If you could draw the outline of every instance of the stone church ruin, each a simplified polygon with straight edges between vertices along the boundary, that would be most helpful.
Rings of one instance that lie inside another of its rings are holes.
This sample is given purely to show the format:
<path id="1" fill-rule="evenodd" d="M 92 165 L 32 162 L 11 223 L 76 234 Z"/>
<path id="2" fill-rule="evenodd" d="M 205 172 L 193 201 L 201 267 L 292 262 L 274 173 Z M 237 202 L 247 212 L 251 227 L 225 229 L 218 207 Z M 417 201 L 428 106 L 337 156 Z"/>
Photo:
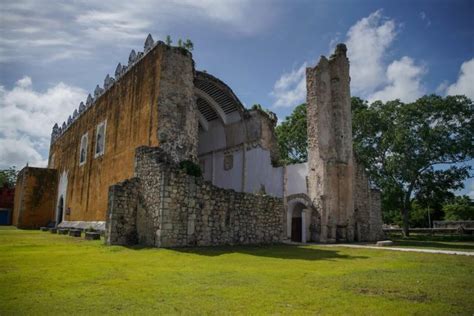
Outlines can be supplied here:
<path id="1" fill-rule="evenodd" d="M 308 162 L 277 167 L 278 151 L 275 134 L 276 116 L 259 109 L 246 109 L 229 86 L 211 74 L 196 70 L 191 53 L 183 48 L 170 46 L 160 41 L 155 42 L 149 34 L 143 52 L 131 51 L 127 65 L 118 64 L 114 78 L 107 74 L 103 87 L 97 86 L 95 90 L 61 126 L 55 124 L 52 132 L 48 168 L 25 167 L 19 174 L 15 195 L 14 224 L 21 228 L 37 228 L 53 221 L 57 227 L 93 228 L 105 231 L 106 243 L 113 245 L 142 245 L 158 247 L 170 247 L 273 243 L 289 240 L 300 242 L 334 242 L 375 241 L 383 237 L 379 191 L 372 189 L 364 169 L 354 158 L 352 140 L 349 64 L 345 45 L 339 44 L 329 59 L 323 56 L 314 68 L 307 68 Z"/>

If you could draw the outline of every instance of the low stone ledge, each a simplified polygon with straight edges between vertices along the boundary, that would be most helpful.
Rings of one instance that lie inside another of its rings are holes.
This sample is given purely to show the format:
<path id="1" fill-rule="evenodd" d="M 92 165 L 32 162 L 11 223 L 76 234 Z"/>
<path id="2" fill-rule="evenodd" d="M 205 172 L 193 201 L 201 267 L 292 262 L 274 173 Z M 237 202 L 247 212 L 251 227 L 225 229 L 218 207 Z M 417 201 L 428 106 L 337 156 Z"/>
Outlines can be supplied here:
<path id="1" fill-rule="evenodd" d="M 377 248 L 378 247 L 393 246 L 394 245 L 393 241 L 389 240 L 384 240 L 386 241 L 378 241 L 376 244 Z"/>
<path id="2" fill-rule="evenodd" d="M 65 235 L 67 235 L 69 233 L 69 229 L 65 228 L 62 228 L 58 229 L 58 234 Z"/>
<path id="3" fill-rule="evenodd" d="M 85 239 L 88 240 L 100 240 L 100 238 L 101 234 L 98 232 L 85 232 Z"/>
<path id="4" fill-rule="evenodd" d="M 70 229 L 72 230 L 69 230 L 69 236 L 77 237 L 81 237 L 81 232 L 82 234 L 81 230 L 74 229 Z"/>
<path id="5" fill-rule="evenodd" d="M 56 234 L 57 232 L 57 228 L 49 228 L 49 232 L 53 234 Z"/>
<path id="6" fill-rule="evenodd" d="M 41 227 L 40 230 L 44 232 L 50 231 L 49 230 L 49 228 L 47 227 Z"/>
<path id="7" fill-rule="evenodd" d="M 63 221 L 58 225 L 58 228 L 81 229 L 79 230 L 92 229 L 95 231 L 105 231 L 105 221 Z"/>

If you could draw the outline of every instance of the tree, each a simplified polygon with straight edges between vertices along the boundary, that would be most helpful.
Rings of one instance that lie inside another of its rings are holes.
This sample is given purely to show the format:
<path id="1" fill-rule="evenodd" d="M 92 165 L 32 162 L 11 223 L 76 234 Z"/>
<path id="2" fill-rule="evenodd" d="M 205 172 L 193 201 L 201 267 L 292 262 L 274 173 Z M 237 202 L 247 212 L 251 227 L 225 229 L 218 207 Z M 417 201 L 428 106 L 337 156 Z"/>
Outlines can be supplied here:
<path id="1" fill-rule="evenodd" d="M 18 173 L 15 166 L 13 166 L 7 169 L 1 170 L 0 171 L 0 188 L 6 186 L 12 189 L 15 185 Z"/>
<path id="2" fill-rule="evenodd" d="M 165 42 L 169 47 L 172 43 L 171 36 L 169 35 L 167 35 L 165 41 Z"/>
<path id="3" fill-rule="evenodd" d="M 359 99 L 355 102 L 353 112 L 353 126 L 354 148 L 358 158 L 368 170 L 372 179 L 401 211 L 405 236 L 409 236 L 409 215 L 414 197 L 426 198 L 427 188 L 433 192 L 459 189 L 463 187 L 463 180 L 469 177 L 470 166 L 462 164 L 474 157 L 474 148 L 472 144 L 474 133 L 474 113 L 472 101 L 464 96 L 451 96 L 443 97 L 432 95 L 423 97 L 412 103 L 405 104 L 397 100 L 384 103 L 380 101 L 375 102 L 370 106 Z"/>
<path id="4" fill-rule="evenodd" d="M 285 119 L 281 124 L 277 126 L 275 130 L 278 141 L 280 153 L 280 157 L 283 163 L 299 163 L 307 161 L 307 132 L 306 109 L 306 104 L 303 103 L 295 108 L 290 116 L 286 117 Z"/>
<path id="5" fill-rule="evenodd" d="M 468 196 L 458 196 L 450 203 L 448 203 L 443 206 L 443 209 L 445 213 L 445 220 L 459 221 L 464 220 L 474 220 L 474 204 Z"/>

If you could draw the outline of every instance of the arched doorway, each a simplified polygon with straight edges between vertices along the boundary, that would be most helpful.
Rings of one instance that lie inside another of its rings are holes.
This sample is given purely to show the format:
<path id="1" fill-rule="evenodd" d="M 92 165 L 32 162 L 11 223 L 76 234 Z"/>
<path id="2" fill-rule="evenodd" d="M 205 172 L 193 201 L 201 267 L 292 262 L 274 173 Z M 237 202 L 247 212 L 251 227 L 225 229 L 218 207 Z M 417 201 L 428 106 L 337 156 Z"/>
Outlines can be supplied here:
<path id="1" fill-rule="evenodd" d="M 56 226 L 60 224 L 61 223 L 63 219 L 64 205 L 64 200 L 63 196 L 61 196 L 58 203 L 57 210 Z"/>
<path id="2" fill-rule="evenodd" d="M 302 242 L 303 240 L 302 236 L 303 230 L 303 213 L 304 205 L 300 203 L 297 203 L 294 207 L 292 211 L 291 222 L 291 241 L 298 242 Z"/>
<path id="3" fill-rule="evenodd" d="M 318 226 L 320 222 L 318 213 L 311 203 L 311 201 L 307 195 L 302 193 L 287 196 L 287 203 L 286 207 L 287 211 L 286 230 L 288 239 L 297 242 L 318 241 Z"/>

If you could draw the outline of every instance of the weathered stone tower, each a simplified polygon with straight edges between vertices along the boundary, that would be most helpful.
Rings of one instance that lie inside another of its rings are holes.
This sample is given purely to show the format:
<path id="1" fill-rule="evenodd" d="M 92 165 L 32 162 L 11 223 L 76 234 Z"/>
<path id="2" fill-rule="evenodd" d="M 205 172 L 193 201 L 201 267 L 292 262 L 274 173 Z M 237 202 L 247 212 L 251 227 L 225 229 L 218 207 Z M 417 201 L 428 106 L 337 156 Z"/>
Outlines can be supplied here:
<path id="1" fill-rule="evenodd" d="M 314 68 L 307 68 L 306 72 L 307 84 L 308 152 L 308 193 L 313 203 L 320 213 L 321 223 L 320 242 L 354 241 L 354 197 L 353 190 L 354 165 L 352 147 L 352 125 L 350 91 L 349 61 L 346 55 L 347 47 L 343 44 L 338 44 L 334 54 L 328 59 L 323 56 Z"/>

